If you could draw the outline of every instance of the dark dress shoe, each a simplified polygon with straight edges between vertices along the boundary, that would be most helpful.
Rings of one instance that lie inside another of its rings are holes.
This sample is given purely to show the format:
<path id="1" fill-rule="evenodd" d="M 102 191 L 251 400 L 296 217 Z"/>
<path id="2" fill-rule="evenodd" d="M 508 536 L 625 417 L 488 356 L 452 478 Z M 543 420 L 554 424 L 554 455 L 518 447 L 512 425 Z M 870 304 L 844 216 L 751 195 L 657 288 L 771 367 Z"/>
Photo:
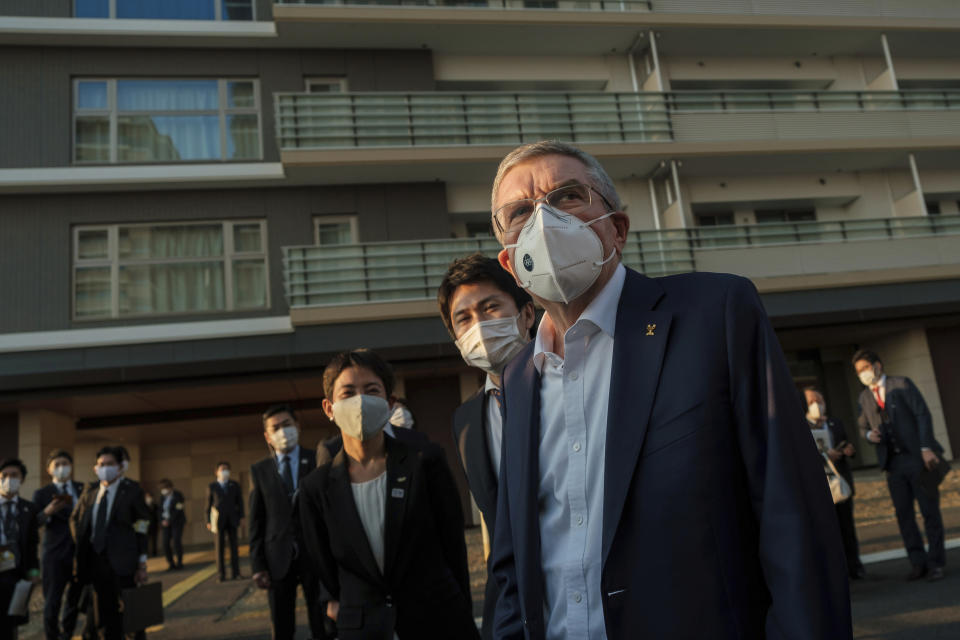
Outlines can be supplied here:
<path id="1" fill-rule="evenodd" d="M 172 565 L 168 565 L 167 571 L 174 571 L 177 569 L 176 565 L 174 565 L 170 564 Z"/>
<path id="2" fill-rule="evenodd" d="M 222 583 L 226 581 L 226 577 L 224 576 L 218 576 L 217 581 L 218 583 Z"/>
<path id="3" fill-rule="evenodd" d="M 864 567 L 860 566 L 850 572 L 849 576 L 851 580 L 860 580 L 866 578 L 866 572 Z"/>
<path id="4" fill-rule="evenodd" d="M 943 567 L 935 567 L 930 570 L 927 577 L 927 581 L 932 582 L 936 581 L 941 580 L 945 577 L 945 573 Z"/>
<path id="5" fill-rule="evenodd" d="M 908 581 L 913 581 L 918 580 L 924 577 L 927 573 L 927 568 L 924 566 L 917 566 L 915 565 L 905 579 Z"/>

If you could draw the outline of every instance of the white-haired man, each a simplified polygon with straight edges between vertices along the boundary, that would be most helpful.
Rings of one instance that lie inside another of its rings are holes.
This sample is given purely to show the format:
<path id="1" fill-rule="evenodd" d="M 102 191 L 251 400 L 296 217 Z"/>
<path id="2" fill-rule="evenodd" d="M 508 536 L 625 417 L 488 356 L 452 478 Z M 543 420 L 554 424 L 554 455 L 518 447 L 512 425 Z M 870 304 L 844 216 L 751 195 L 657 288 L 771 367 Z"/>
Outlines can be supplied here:
<path id="1" fill-rule="evenodd" d="M 672 638 L 851 638 L 847 577 L 838 528 L 819 459 L 797 403 L 797 393 L 754 286 L 745 279 L 721 274 L 689 274 L 652 280 L 619 264 L 630 223 L 610 178 L 595 159 L 569 144 L 543 142 L 519 147 L 502 160 L 493 189 L 493 224 L 502 244 L 499 261 L 546 311 L 535 338 L 507 367 L 504 380 L 503 444 L 493 568 L 499 586 L 494 638 Z"/>

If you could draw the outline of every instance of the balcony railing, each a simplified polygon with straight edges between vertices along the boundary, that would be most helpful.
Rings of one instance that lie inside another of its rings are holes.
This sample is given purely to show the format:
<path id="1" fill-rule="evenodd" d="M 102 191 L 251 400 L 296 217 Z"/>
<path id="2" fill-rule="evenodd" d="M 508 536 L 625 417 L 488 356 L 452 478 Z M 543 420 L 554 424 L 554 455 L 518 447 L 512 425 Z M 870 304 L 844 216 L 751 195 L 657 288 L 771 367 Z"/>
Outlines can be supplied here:
<path id="1" fill-rule="evenodd" d="M 746 123 L 738 122 L 725 129 L 712 122 L 702 128 L 690 123 L 702 114 L 772 114 L 781 120 L 795 114 L 960 111 L 960 90 L 912 91 L 719 91 L 693 91 L 625 93 L 602 92 L 472 93 L 435 92 L 415 93 L 368 92 L 332 94 L 285 93 L 274 94 L 278 143 L 283 150 L 305 149 L 518 144 L 543 139 L 560 139 L 581 143 L 699 141 L 729 139 L 742 130 L 744 136 L 760 135 Z M 897 133 L 902 125 L 898 122 L 884 122 L 870 131 Z M 825 133 L 806 120 L 797 125 L 815 138 Z M 674 115 L 688 131 L 675 131 Z M 830 123 L 843 132 L 846 123 Z"/>
<path id="2" fill-rule="evenodd" d="M 435 299 L 437 289 L 451 260 L 478 251 L 494 258 L 501 248 L 493 237 L 480 238 L 356 244 L 337 246 L 301 246 L 284 248 L 284 282 L 289 307 L 299 308 L 384 302 L 417 301 Z M 752 247 L 899 239 L 960 234 L 960 216 L 940 216 L 815 222 L 771 223 L 743 226 L 727 226 L 631 232 L 622 254 L 625 265 L 651 276 L 697 271 L 696 253 L 701 250 L 724 249 L 748 250 Z"/>
<path id="3" fill-rule="evenodd" d="M 437 7 L 442 8 L 460 7 L 474 9 L 599 11 L 686 14 L 768 15 L 805 17 L 820 16 L 853 17 L 946 18 L 960 18 L 960 5 L 940 0 L 841 0 L 814 3 L 785 0 L 600 0 L 593 1 L 560 0 L 275 0 L 275 4 L 288 5 Z"/>

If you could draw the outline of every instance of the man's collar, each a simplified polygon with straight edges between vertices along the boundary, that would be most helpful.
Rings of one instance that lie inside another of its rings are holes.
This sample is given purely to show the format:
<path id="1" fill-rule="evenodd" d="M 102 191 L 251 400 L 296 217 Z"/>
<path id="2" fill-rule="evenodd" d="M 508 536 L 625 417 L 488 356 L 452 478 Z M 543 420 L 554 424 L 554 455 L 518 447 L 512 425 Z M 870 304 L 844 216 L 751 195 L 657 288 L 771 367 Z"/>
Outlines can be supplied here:
<path id="1" fill-rule="evenodd" d="M 626 276 L 626 269 L 621 262 L 609 280 L 581 314 L 571 328 L 578 325 L 582 322 L 589 322 L 611 337 L 615 337 L 617 311 Z M 556 328 L 548 313 L 545 313 L 538 327 L 534 348 L 533 360 L 538 372 L 542 372 L 543 364 L 547 353 L 555 353 Z"/>
<path id="2" fill-rule="evenodd" d="M 5 504 L 9 502 L 15 504 L 17 503 L 19 496 L 18 494 L 17 494 L 13 496 L 9 498 L 8 498 L 1 496 L 0 497 L 0 504 Z"/>
<path id="3" fill-rule="evenodd" d="M 885 387 L 886 378 L 887 378 L 886 374 L 882 374 L 879 380 L 871 389 L 877 389 L 881 387 Z"/>
<path id="4" fill-rule="evenodd" d="M 484 393 L 487 394 L 493 390 L 499 390 L 499 386 L 493 382 L 491 376 L 488 374 L 486 377 L 484 388 Z"/>

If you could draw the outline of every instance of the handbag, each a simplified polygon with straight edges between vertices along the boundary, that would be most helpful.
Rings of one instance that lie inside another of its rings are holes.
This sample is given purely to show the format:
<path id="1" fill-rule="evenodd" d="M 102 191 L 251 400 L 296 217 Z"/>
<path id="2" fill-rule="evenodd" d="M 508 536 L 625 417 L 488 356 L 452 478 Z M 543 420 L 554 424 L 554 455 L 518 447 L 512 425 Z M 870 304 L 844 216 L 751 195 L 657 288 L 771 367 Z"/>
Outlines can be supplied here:
<path id="1" fill-rule="evenodd" d="M 834 464 L 826 453 L 822 454 L 825 465 L 825 471 L 832 498 L 834 504 L 838 504 L 847 500 L 852 496 L 852 489 L 849 483 L 838 473 Z"/>

